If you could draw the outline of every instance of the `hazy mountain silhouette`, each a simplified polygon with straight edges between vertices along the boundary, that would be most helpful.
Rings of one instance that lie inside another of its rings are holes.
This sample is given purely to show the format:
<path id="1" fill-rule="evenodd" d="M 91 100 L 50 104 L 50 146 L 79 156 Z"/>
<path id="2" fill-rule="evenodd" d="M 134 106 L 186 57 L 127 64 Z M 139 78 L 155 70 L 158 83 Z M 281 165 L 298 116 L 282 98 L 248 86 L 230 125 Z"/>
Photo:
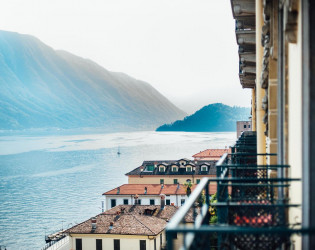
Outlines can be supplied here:
<path id="1" fill-rule="evenodd" d="M 84 59 L 64 51 L 57 51 L 46 45 L 33 36 L 19 34 L 14 32 L 0 31 L 0 129 L 18 129 L 52 127 L 64 128 L 95 127 L 134 129 L 153 129 L 160 124 L 185 117 L 185 113 L 175 106 L 148 83 L 134 79 L 125 74 L 111 72 L 90 60 Z"/>
<path id="2" fill-rule="evenodd" d="M 191 115 L 186 117 L 182 120 L 178 120 L 170 124 L 165 124 L 157 128 L 156 131 L 176 131 L 199 132 L 221 132 L 236 131 L 236 121 L 244 120 L 248 120 L 250 113 L 250 108 L 238 107 L 233 107 L 225 105 L 221 103 L 216 103 L 205 106 Z"/>

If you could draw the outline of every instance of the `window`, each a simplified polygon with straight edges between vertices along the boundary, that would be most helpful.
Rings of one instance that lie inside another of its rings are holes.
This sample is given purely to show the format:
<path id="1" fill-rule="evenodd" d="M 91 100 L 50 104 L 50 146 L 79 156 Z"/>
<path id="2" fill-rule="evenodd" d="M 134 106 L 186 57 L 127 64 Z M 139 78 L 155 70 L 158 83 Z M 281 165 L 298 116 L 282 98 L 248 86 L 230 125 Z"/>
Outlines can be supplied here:
<path id="1" fill-rule="evenodd" d="M 96 239 L 96 250 L 102 250 L 102 239 Z"/>
<path id="2" fill-rule="evenodd" d="M 160 184 L 164 184 L 164 179 L 160 179 Z"/>
<path id="3" fill-rule="evenodd" d="M 146 167 L 146 171 L 152 171 L 150 172 L 154 171 L 154 165 L 147 165 Z"/>
<path id="4" fill-rule="evenodd" d="M 187 183 L 191 183 L 191 179 L 187 179 L 186 181 Z"/>
<path id="5" fill-rule="evenodd" d="M 164 166 L 160 166 L 159 168 L 159 172 L 165 172 L 165 167 Z"/>
<path id="6" fill-rule="evenodd" d="M 247 127 L 245 123 L 244 126 L 245 129 Z"/>
<path id="7" fill-rule="evenodd" d="M 172 167 L 172 172 L 178 172 L 178 168 L 175 166 Z"/>
<path id="8" fill-rule="evenodd" d="M 248 125 L 248 127 L 249 129 L 251 125 Z"/>
<path id="9" fill-rule="evenodd" d="M 116 199 L 111 199 L 111 208 L 115 207 L 116 205 Z"/>
<path id="10" fill-rule="evenodd" d="M 155 205 L 155 200 L 154 199 L 150 199 L 150 205 Z"/>
<path id="11" fill-rule="evenodd" d="M 140 250 L 146 250 L 146 240 L 140 240 Z"/>
<path id="12" fill-rule="evenodd" d="M 120 250 L 120 240 L 118 239 L 114 239 L 114 250 Z"/>
<path id="13" fill-rule="evenodd" d="M 156 250 L 156 238 L 154 238 L 154 250 Z"/>
<path id="14" fill-rule="evenodd" d="M 82 250 L 82 239 L 76 239 L 76 250 Z"/>
<path id="15" fill-rule="evenodd" d="M 141 199 L 138 199 L 138 205 L 141 205 Z"/>
<path id="16" fill-rule="evenodd" d="M 162 238 L 162 234 L 160 234 L 160 245 L 162 248 L 162 242 L 163 242 Z"/>
<path id="17" fill-rule="evenodd" d="M 170 205 L 170 199 L 166 199 L 166 205 Z"/>
<path id="18" fill-rule="evenodd" d="M 124 199 L 123 202 L 124 205 L 128 205 L 129 202 L 128 199 Z"/>
<path id="19" fill-rule="evenodd" d="M 185 199 L 181 199 L 181 206 L 185 203 Z"/>
<path id="20" fill-rule="evenodd" d="M 199 184 L 200 183 L 200 179 L 196 179 L 196 184 Z"/>
<path id="21" fill-rule="evenodd" d="M 189 172 L 193 171 L 192 170 L 192 168 L 190 167 L 186 167 L 186 171 Z"/>
<path id="22" fill-rule="evenodd" d="M 207 166 L 201 166 L 201 171 L 207 171 Z"/>
<path id="23" fill-rule="evenodd" d="M 174 179 L 173 182 L 174 180 L 174 184 L 178 184 L 178 179 Z"/>

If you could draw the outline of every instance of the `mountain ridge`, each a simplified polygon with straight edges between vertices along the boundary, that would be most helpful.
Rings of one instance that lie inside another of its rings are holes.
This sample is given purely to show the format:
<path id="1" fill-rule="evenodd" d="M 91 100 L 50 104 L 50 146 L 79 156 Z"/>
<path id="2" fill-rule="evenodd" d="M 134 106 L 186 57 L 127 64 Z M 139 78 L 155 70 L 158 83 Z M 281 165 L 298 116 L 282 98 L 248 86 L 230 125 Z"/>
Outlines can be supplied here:
<path id="1" fill-rule="evenodd" d="M 51 127 L 69 128 L 88 127 L 98 127 L 113 128 L 122 126 L 131 130 L 152 129 L 164 122 L 168 122 L 185 116 L 184 112 L 178 108 L 148 83 L 133 78 L 124 73 L 116 72 L 111 72 L 91 60 L 80 57 L 63 50 L 55 50 L 51 47 L 43 43 L 37 38 L 30 35 L 24 35 L 14 32 L 0 31 L 0 129 L 21 129 Z"/>
<path id="2" fill-rule="evenodd" d="M 243 120 L 248 120 L 250 113 L 250 108 L 240 107 L 235 106 L 233 107 L 220 103 L 213 103 L 215 104 L 210 104 L 203 107 L 191 115 L 187 116 L 182 120 L 177 120 L 172 123 L 159 126 L 156 131 L 174 131 L 197 132 L 227 132 L 236 131 L 236 121 Z"/>

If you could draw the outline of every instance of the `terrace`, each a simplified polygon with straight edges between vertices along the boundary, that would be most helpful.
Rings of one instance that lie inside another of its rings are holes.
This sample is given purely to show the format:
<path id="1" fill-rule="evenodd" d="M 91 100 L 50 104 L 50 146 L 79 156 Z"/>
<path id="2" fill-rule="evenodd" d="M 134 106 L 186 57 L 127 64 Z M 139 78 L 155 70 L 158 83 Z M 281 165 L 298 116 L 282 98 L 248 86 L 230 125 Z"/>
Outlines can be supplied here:
<path id="1" fill-rule="evenodd" d="M 288 215 L 292 208 L 301 207 L 301 204 L 291 204 L 288 194 L 288 189 L 292 182 L 300 182 L 302 179 L 280 177 L 291 167 L 287 165 L 257 165 L 257 157 L 276 157 L 276 154 L 256 154 L 256 132 L 244 132 L 232 148 L 232 153 L 223 155 L 217 165 L 217 178 L 203 178 L 182 208 L 177 212 L 168 225 L 166 230 L 167 240 L 167 249 L 174 249 L 173 240 L 177 234 L 183 234 L 183 241 L 181 249 L 276 249 L 289 248 L 292 241 L 302 234 L 314 232 L 308 229 L 302 228 L 300 224 L 293 224 L 289 222 Z M 184 217 L 191 207 L 195 210 L 194 219 L 195 223 L 194 227 L 186 226 Z M 209 197 L 208 186 L 214 182 L 217 186 L 216 199 Z"/>

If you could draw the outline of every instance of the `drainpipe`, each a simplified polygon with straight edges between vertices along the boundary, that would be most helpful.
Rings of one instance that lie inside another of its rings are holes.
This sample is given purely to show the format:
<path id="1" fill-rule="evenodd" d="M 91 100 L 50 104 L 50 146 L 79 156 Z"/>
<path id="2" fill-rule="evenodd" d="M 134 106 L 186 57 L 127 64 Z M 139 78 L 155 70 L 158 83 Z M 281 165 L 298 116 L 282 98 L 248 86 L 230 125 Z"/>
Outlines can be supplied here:
<path id="1" fill-rule="evenodd" d="M 254 87 L 252 90 L 252 131 L 256 131 L 256 91 Z"/>
<path id="2" fill-rule="evenodd" d="M 261 88 L 260 80 L 262 71 L 263 48 L 261 44 L 261 35 L 263 23 L 263 3 L 262 5 L 263 0 L 256 0 L 256 58 L 256 114 L 256 120 L 257 142 L 257 152 L 262 154 L 266 153 L 266 141 L 264 133 L 266 129 L 266 127 L 263 121 L 264 114 L 265 112 L 262 107 L 262 100 L 265 94 L 265 90 Z M 257 156 L 257 165 L 266 165 L 266 157 L 262 156 Z"/>

